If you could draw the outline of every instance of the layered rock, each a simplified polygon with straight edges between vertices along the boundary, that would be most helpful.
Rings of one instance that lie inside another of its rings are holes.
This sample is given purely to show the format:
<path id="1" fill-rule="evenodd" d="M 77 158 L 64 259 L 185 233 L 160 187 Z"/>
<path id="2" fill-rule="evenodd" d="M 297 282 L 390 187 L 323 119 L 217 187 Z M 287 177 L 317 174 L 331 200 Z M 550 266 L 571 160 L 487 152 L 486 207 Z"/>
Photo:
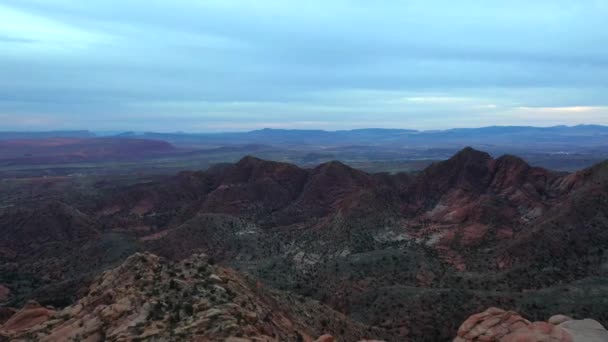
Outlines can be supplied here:
<path id="1" fill-rule="evenodd" d="M 599 322 L 590 319 L 578 320 L 562 315 L 553 316 L 546 322 L 530 322 L 515 312 L 494 308 L 490 308 L 484 312 L 472 315 L 459 328 L 454 342 L 541 342 L 597 342 L 608 341 L 608 332 Z"/>
<path id="2" fill-rule="evenodd" d="M 20 310 L 9 317 L 0 327 L 0 331 L 10 335 L 17 334 L 27 331 L 33 327 L 45 322 L 49 320 L 49 318 L 56 314 L 55 309 L 43 307 L 35 301 L 30 301 Z"/>

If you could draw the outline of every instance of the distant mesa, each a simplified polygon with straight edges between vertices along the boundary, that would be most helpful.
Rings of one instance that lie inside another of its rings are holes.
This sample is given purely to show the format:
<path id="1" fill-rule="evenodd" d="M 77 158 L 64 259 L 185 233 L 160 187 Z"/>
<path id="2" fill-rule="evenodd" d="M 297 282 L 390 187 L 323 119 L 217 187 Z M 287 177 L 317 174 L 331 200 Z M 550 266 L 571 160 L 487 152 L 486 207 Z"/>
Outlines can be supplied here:
<path id="1" fill-rule="evenodd" d="M 89 161 L 96 161 L 146 158 L 175 152 L 175 147 L 168 142 L 157 140 L 124 138 L 116 137 L 104 137 L 102 138 L 61 138 L 27 139 L 0 140 L 0 164 L 47 164 Z"/>

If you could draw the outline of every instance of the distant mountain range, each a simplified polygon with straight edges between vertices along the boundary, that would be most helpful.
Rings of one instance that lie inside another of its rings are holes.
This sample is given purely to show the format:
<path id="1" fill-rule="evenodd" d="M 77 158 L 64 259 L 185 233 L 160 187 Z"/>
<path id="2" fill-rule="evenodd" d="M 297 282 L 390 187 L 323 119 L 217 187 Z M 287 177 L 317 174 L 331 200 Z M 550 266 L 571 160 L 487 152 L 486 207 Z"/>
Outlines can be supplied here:
<path id="1" fill-rule="evenodd" d="M 538 127 L 518 126 L 496 126 L 477 128 L 461 128 L 437 131 L 422 131 L 403 129 L 383 129 L 375 128 L 337 131 L 264 129 L 247 132 L 225 133 L 188 134 L 180 133 L 158 133 L 148 132 L 141 135 L 146 138 L 164 140 L 179 145 L 184 144 L 201 143 L 221 145 L 234 144 L 257 144 L 297 146 L 305 145 L 312 146 L 374 145 L 395 146 L 414 148 L 431 148 L 462 147 L 470 145 L 481 148 L 489 146 L 532 147 L 559 149 L 571 147 L 592 146 L 604 145 L 608 144 L 608 126 L 588 125 L 571 126 Z"/>
<path id="2" fill-rule="evenodd" d="M 113 137 L 130 138 L 142 138 L 167 141 L 178 146 L 189 146 L 212 145 L 219 146 L 249 144 L 259 144 L 289 146 L 308 146 L 313 147 L 355 145 L 372 145 L 395 146 L 414 148 L 461 148 L 469 145 L 481 148 L 507 146 L 517 148 L 539 148 L 557 150 L 578 147 L 608 146 L 608 126 L 593 125 L 538 127 L 526 126 L 495 126 L 476 128 L 459 128 L 444 130 L 430 130 L 424 131 L 405 129 L 389 129 L 375 128 L 333 131 L 311 130 L 265 129 L 244 132 L 202 133 L 125 132 L 112 135 Z M 0 132 L 0 140 L 15 139 L 36 139 L 56 137 L 93 137 L 97 135 L 88 131 L 56 131 L 54 132 Z"/>

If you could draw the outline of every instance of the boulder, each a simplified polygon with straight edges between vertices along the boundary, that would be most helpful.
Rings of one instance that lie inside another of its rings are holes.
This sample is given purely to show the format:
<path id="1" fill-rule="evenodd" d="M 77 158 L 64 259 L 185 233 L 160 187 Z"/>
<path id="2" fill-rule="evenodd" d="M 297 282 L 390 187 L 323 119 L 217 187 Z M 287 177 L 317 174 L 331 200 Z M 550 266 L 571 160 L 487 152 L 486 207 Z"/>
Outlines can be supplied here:
<path id="1" fill-rule="evenodd" d="M 608 331 L 598 322 L 594 320 L 590 319 L 584 319 L 582 320 L 571 320 L 563 322 L 558 326 L 570 334 L 572 338 L 572 342 L 602 342 L 608 341 Z"/>
<path id="2" fill-rule="evenodd" d="M 335 340 L 333 336 L 328 334 L 324 334 L 315 340 L 314 342 L 334 342 Z"/>
<path id="3" fill-rule="evenodd" d="M 475 314 L 468 318 L 459 328 L 455 342 L 474 341 L 498 341 L 503 337 L 513 332 L 530 324 L 530 322 L 515 312 L 507 311 L 497 308 L 490 308 L 481 313 Z"/>
<path id="4" fill-rule="evenodd" d="M 572 318 L 571 317 L 559 314 L 560 315 L 555 315 L 549 318 L 548 322 L 551 324 L 556 325 L 560 324 L 564 322 L 572 320 Z"/>
<path id="5" fill-rule="evenodd" d="M 572 338 L 568 332 L 560 327 L 546 322 L 535 322 L 527 326 L 509 334 L 498 341 L 503 342 L 573 342 Z"/>
<path id="6" fill-rule="evenodd" d="M 576 320 L 564 315 L 556 315 L 551 317 L 548 322 L 530 322 L 516 313 L 496 308 L 491 308 L 481 313 L 475 314 L 468 318 L 460 327 L 453 342 L 472 342 L 476 341 L 495 342 L 608 342 L 608 331 L 597 321 L 590 319 Z"/>

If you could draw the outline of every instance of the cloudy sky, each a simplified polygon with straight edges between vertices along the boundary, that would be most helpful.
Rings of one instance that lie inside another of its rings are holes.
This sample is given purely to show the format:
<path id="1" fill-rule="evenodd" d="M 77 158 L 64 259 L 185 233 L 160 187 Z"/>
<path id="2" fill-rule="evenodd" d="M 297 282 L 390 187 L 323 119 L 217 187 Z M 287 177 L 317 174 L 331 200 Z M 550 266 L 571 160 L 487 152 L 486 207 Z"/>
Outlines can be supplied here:
<path id="1" fill-rule="evenodd" d="M 1 0 L 0 5 L 0 130 L 90 129 L 95 130 L 226 131 L 258 129 L 264 127 L 342 129 L 368 127 L 432 129 L 502 125 L 608 124 L 608 0 L 514 0 L 508 1 L 398 0 L 197 0 Z"/>

